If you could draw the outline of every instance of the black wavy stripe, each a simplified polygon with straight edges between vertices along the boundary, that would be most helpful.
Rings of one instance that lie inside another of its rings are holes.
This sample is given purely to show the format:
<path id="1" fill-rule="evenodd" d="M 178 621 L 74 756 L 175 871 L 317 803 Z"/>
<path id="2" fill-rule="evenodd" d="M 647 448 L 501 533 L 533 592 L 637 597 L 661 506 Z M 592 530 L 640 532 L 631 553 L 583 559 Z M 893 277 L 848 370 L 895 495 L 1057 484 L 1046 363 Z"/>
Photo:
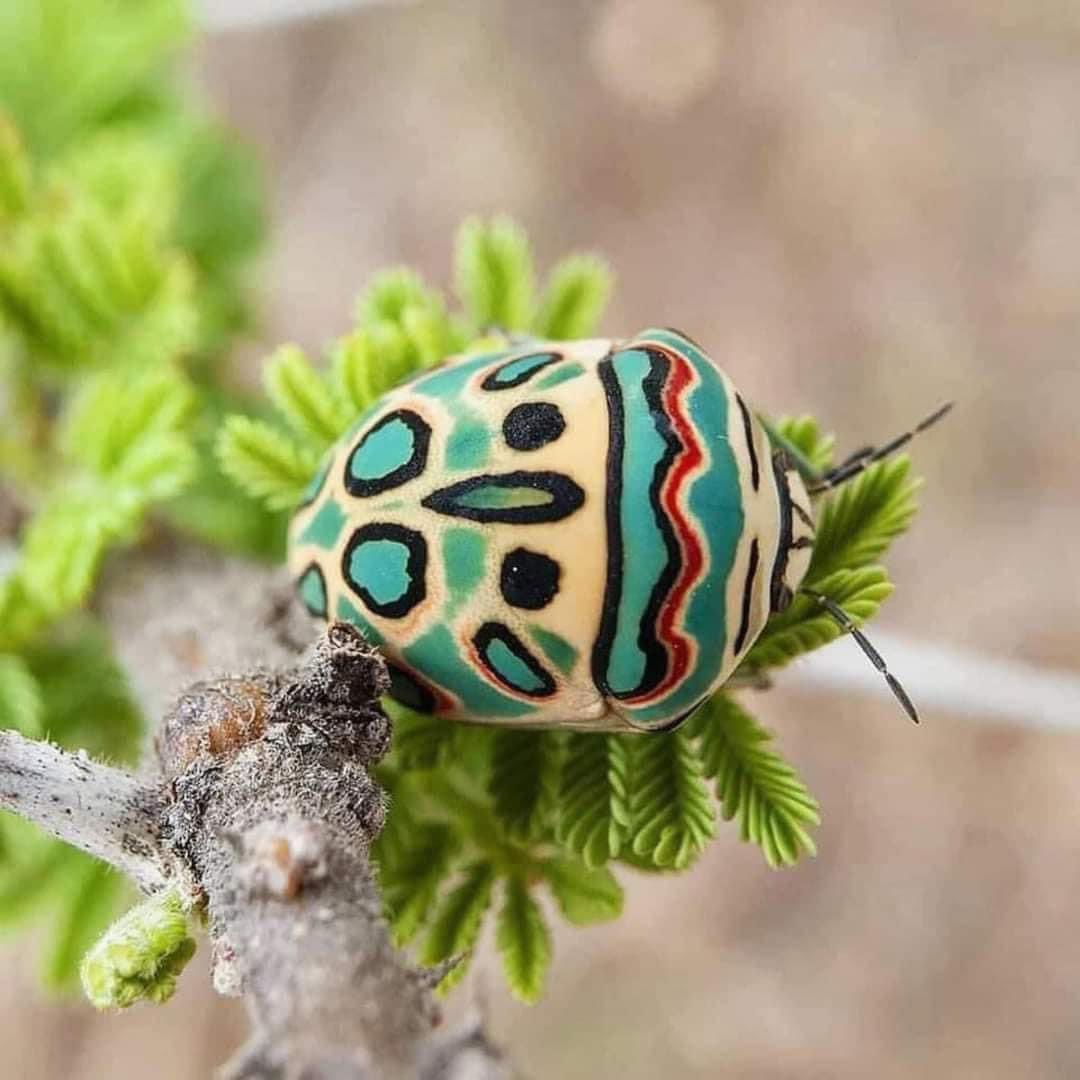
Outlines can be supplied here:
<path id="1" fill-rule="evenodd" d="M 665 480 L 679 454 L 685 449 L 675 431 L 662 402 L 663 390 L 671 371 L 671 359 L 661 351 L 648 349 L 652 368 L 642 382 L 642 389 L 656 430 L 666 445 L 664 453 L 656 463 L 649 489 L 649 507 L 663 540 L 667 553 L 667 560 L 654 585 L 639 625 L 637 644 L 647 659 L 641 680 L 634 689 L 614 695 L 620 699 L 649 692 L 662 682 L 669 669 L 668 653 L 656 634 L 661 608 L 676 581 L 682 566 L 682 553 L 675 529 L 661 503 L 661 491 Z"/>
<path id="2" fill-rule="evenodd" d="M 592 647 L 591 664 L 593 682 L 601 694 L 608 694 L 607 674 L 622 593 L 622 572 L 623 550 L 620 522 L 620 508 L 622 496 L 622 470 L 625 435 L 622 394 L 609 354 L 598 365 L 598 373 L 605 396 L 608 418 L 608 448 L 605 466 L 606 478 L 605 494 L 606 576 L 598 630 Z"/>
<path id="3" fill-rule="evenodd" d="M 625 445 L 624 403 L 612 357 L 605 358 L 598 367 L 607 402 L 609 417 L 609 446 L 607 464 L 606 524 L 608 548 L 607 576 L 601 624 L 593 650 L 592 662 L 594 682 L 602 692 L 620 700 L 649 692 L 663 681 L 669 666 L 668 653 L 656 635 L 660 610 L 681 569 L 682 555 L 675 530 L 660 502 L 660 493 L 665 479 L 679 453 L 684 449 L 663 406 L 662 394 L 671 369 L 670 359 L 661 351 L 649 348 L 650 369 L 642 381 L 642 391 L 656 430 L 665 443 L 664 453 L 656 463 L 650 483 L 648 508 L 661 534 L 668 558 L 654 585 L 638 626 L 637 643 L 646 661 L 638 686 L 628 690 L 615 691 L 609 685 L 607 673 L 622 593 L 624 539 L 621 533 L 622 470 Z"/>

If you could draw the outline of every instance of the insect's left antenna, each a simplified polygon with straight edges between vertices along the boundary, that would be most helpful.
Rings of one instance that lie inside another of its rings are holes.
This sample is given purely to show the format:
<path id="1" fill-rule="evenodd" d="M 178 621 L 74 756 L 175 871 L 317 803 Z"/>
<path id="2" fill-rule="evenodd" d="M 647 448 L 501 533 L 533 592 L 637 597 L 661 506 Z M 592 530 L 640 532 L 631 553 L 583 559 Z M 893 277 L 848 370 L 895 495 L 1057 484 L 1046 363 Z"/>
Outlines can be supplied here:
<path id="1" fill-rule="evenodd" d="M 827 596 L 810 589 L 803 588 L 798 591 L 816 601 L 822 608 L 841 628 L 845 632 L 851 635 L 876 669 L 881 673 L 890 689 L 912 721 L 917 724 L 920 722 L 918 711 L 900 682 L 889 670 L 885 661 L 866 636 L 854 623 L 841 606 Z"/>
<path id="2" fill-rule="evenodd" d="M 858 451 L 826 473 L 815 483 L 808 486 L 808 493 L 812 496 L 821 494 L 850 480 L 874 464 L 893 454 L 903 447 L 916 436 L 935 424 L 950 412 L 955 403 L 951 401 L 945 403 L 914 427 L 893 439 L 881 447 L 867 447 Z"/>

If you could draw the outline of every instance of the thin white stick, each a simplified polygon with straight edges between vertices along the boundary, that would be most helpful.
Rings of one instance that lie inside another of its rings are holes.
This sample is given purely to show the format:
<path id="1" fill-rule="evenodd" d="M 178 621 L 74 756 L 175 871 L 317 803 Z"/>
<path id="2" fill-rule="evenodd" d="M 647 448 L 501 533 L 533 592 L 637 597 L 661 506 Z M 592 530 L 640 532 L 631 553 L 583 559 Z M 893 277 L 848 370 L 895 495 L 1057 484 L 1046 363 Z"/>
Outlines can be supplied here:
<path id="1" fill-rule="evenodd" d="M 227 30 L 299 20 L 333 12 L 376 6 L 401 6 L 413 0 L 200 0 L 200 20 L 205 28 L 211 31 Z"/>
<path id="2" fill-rule="evenodd" d="M 901 678 L 926 720 L 932 720 L 933 711 L 961 714 L 985 722 L 1006 722 L 1034 729 L 1080 730 L 1080 675 L 945 645 L 921 642 L 875 629 L 870 633 L 875 646 L 888 660 L 890 669 Z M 791 668 L 790 679 L 804 686 L 833 690 L 861 691 L 891 699 L 890 692 L 856 645 L 842 639 Z M 778 675 L 780 681 L 790 676 L 787 672 Z"/>

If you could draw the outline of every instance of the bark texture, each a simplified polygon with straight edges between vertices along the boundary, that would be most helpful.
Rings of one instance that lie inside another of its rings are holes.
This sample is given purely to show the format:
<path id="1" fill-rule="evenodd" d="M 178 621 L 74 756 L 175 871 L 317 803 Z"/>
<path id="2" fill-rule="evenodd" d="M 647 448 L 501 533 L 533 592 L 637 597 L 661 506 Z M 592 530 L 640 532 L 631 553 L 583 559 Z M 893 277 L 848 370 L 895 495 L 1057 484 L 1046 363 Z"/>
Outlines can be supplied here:
<path id="1" fill-rule="evenodd" d="M 162 716 L 154 748 L 140 778 L 15 735 L 0 736 L 0 798 L 2 803 L 129 873 L 150 893 L 171 880 L 206 911 L 218 991 L 246 998 L 253 1024 L 252 1038 L 222 1075 L 249 1080 L 364 1080 L 405 1077 L 435 1080 L 509 1080 L 515 1073 L 476 1020 L 450 1034 L 435 1031 L 441 1014 L 430 990 L 444 972 L 419 969 L 392 945 L 369 852 L 387 814 L 386 798 L 371 771 L 390 746 L 391 724 L 377 701 L 387 682 L 381 657 L 347 624 L 334 624 L 317 638 L 309 619 L 299 614 L 281 577 L 263 567 L 167 545 L 126 559 L 108 578 L 100 606 L 149 715 Z"/>

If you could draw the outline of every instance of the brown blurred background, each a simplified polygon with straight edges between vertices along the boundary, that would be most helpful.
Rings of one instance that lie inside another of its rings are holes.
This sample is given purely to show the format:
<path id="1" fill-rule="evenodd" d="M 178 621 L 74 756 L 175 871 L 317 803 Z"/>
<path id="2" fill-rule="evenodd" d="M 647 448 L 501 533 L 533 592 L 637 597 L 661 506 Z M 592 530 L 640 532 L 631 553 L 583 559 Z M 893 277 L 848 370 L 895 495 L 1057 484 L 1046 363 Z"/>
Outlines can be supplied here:
<path id="1" fill-rule="evenodd" d="M 277 237 L 265 271 L 265 344 L 291 338 L 314 348 L 346 328 L 354 295 L 373 269 L 402 260 L 445 282 L 454 227 L 466 213 L 506 210 L 529 227 L 542 265 L 571 248 L 597 248 L 615 264 L 620 286 L 605 326 L 619 335 L 656 323 L 681 326 L 703 343 L 766 412 L 814 410 L 849 449 L 901 429 L 943 398 L 958 398 L 958 412 L 915 450 L 927 483 L 923 516 L 890 558 L 898 589 L 880 624 L 913 637 L 1064 668 L 1080 669 L 1080 469 L 1076 447 L 1080 405 L 1080 8 L 1067 0 L 769 0 L 607 0 L 592 3 L 475 1 L 384 7 L 211 37 L 200 50 L 199 72 L 216 107 L 260 149 L 272 185 Z M 509 1002 L 489 955 L 472 980 L 488 1000 L 496 1031 L 532 1078 L 1074 1077 L 1080 1075 L 1080 735 L 1034 733 L 937 713 L 913 730 L 889 702 L 808 691 L 792 678 L 754 704 L 824 805 L 817 860 L 776 874 L 727 827 L 693 872 L 673 880 L 629 879 L 626 915 L 610 927 L 559 932 L 548 999 L 531 1010 Z M 204 1078 L 245 1034 L 240 1008 L 212 996 L 203 967 L 193 965 L 174 1004 L 110 1019 L 37 1001 L 29 950 L 17 951 L 0 980 L 0 1075 L 23 1078 Z M 262 353 L 253 342 L 237 372 Z M 918 697 L 919 671 L 903 676 Z"/>

